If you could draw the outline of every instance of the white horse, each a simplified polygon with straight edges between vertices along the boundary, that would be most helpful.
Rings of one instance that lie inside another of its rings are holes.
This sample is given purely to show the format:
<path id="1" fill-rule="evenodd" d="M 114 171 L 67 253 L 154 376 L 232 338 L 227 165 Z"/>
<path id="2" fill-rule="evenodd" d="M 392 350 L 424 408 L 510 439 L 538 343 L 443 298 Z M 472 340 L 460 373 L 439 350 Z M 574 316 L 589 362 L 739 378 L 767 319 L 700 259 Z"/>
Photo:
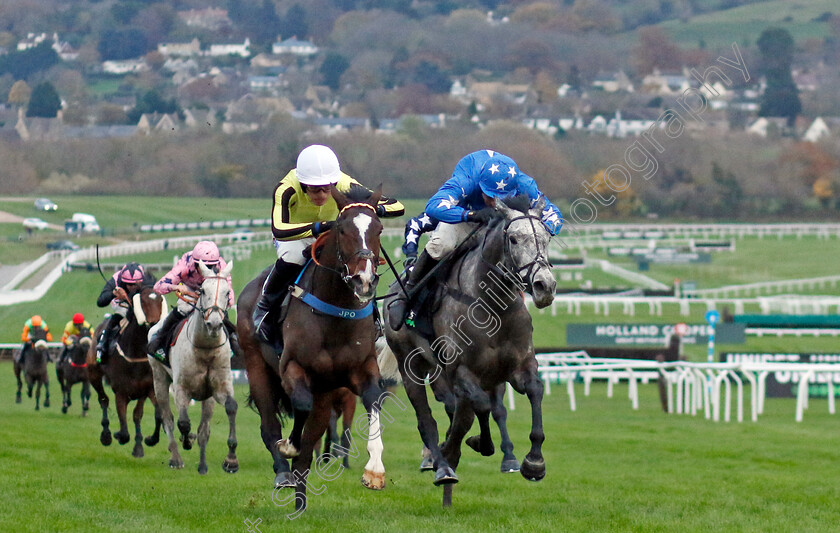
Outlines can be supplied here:
<path id="1" fill-rule="evenodd" d="M 224 406 L 229 419 L 228 453 L 222 466 L 226 472 L 235 473 L 240 468 L 235 452 L 237 445 L 235 426 L 237 404 L 235 400 L 230 362 L 232 350 L 223 322 L 228 303 L 230 288 L 227 279 L 233 265 L 232 261 L 218 274 L 199 261 L 199 269 L 205 279 L 194 303 L 179 295 L 179 310 L 189 312 L 186 323 L 181 327 L 170 350 L 171 369 L 150 355 L 149 358 L 154 375 L 155 392 L 162 411 L 164 427 L 169 438 L 170 468 L 182 468 L 184 463 L 178 451 L 178 445 L 175 439 L 173 414 L 169 402 L 170 384 L 173 385 L 176 406 L 179 414 L 178 425 L 184 450 L 190 450 L 197 435 L 190 433 L 190 422 L 187 410 L 191 400 L 201 401 L 202 412 L 198 430 L 198 442 L 200 450 L 199 474 L 207 474 L 206 445 L 209 439 L 210 426 L 215 400 Z M 157 331 L 153 330 L 149 334 L 149 339 Z"/>

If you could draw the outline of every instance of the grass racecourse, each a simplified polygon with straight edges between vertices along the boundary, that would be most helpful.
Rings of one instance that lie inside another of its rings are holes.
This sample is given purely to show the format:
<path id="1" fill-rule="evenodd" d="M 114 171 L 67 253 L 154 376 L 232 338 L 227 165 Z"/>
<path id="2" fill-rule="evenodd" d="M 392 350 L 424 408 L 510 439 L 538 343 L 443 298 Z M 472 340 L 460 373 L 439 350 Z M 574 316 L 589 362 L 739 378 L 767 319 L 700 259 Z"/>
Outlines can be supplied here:
<path id="1" fill-rule="evenodd" d="M 385 405 L 394 421 L 383 421 L 387 488 L 381 492 L 368 491 L 358 482 L 367 458 L 364 434 L 352 433 L 360 455 L 334 480 L 313 482 L 307 511 L 291 521 L 292 506 L 279 506 L 289 493 L 272 494 L 272 465 L 260 437 L 258 416 L 245 406 L 247 386 L 237 385 L 240 472 L 230 476 L 220 469 L 226 449 L 227 421 L 223 409 L 216 408 L 208 451 L 209 474 L 197 475 L 198 448 L 184 453 L 185 470 L 169 470 L 166 437 L 140 459 L 131 458 L 129 445 L 100 446 L 100 410 L 94 396 L 88 418 L 81 418 L 77 385 L 69 413 L 62 416 L 60 392 L 50 364 L 52 406 L 35 413 L 31 398 L 15 405 L 12 364 L 0 361 L 0 484 L 6 505 L 0 507 L 0 531 L 174 531 L 359 531 L 371 529 L 393 531 L 700 531 L 836 531 L 840 517 L 840 426 L 836 415 L 829 415 L 825 400 L 813 398 L 801 424 L 794 421 L 795 399 L 767 398 L 764 413 L 757 422 L 714 423 L 701 416 L 663 414 L 655 384 L 640 386 L 640 409 L 633 411 L 623 383 L 609 399 L 605 384 L 593 384 L 590 397 L 577 385 L 577 410 L 572 413 L 564 387 L 555 385 L 544 401 L 546 477 L 541 483 L 529 483 L 518 474 L 499 474 L 500 454 L 484 459 L 465 448 L 452 508 L 441 509 L 442 490 L 432 486 L 431 475 L 418 473 L 420 446 L 415 417 L 401 390 L 397 391 L 407 410 L 390 401 Z M 696 281 L 698 288 L 836 274 L 836 262 L 825 258 L 840 257 L 840 239 L 738 239 L 736 252 L 717 252 L 710 264 L 686 266 L 652 265 L 647 275 L 668 285 L 675 278 Z M 89 237 L 78 241 L 82 246 L 138 238 L 130 233 L 134 223 L 267 217 L 266 200 L 163 199 L 102 197 L 54 198 L 62 210 L 42 217 L 57 225 L 73 211 L 94 213 L 108 233 L 105 238 Z M 100 322 L 103 312 L 94 302 L 104 282 L 98 272 L 79 270 L 64 274 L 40 302 L 0 307 L 0 342 L 17 342 L 23 321 L 36 312 L 43 315 L 57 336 L 74 311 L 83 311 L 92 323 Z M 607 317 L 584 304 L 581 315 L 569 314 L 564 304 L 556 312 L 533 312 L 536 346 L 565 346 L 566 323 L 703 323 L 704 306 L 692 304 L 688 318 L 667 304 L 657 316 L 641 304 L 633 317 L 615 307 Z M 47 242 L 65 237 L 60 231 L 23 236 L 18 224 L 0 224 L 4 264 L 13 265 L 40 257 Z M 718 346 L 718 351 L 838 352 L 838 337 L 749 338 L 744 345 Z M 524 396 L 516 396 L 516 410 L 509 412 L 509 427 L 520 461 L 529 448 L 530 410 Z M 273 260 L 272 249 L 261 249 L 236 264 L 233 276 L 236 291 Z M 0 199 L 0 209 L 22 216 L 34 216 L 31 199 Z M 166 263 L 185 249 L 119 259 Z M 599 286 L 626 282 L 589 268 L 582 275 Z M 688 359 L 705 360 L 706 346 L 685 346 Z M 147 436 L 153 429 L 152 407 L 147 405 L 142 429 Z M 818 293 L 838 295 L 840 288 L 834 286 L 815 289 Z M 198 424 L 199 407 L 190 408 L 194 429 Z M 389 252 L 399 246 L 396 239 L 383 242 Z M 602 251 L 589 250 L 590 258 L 606 258 Z M 111 429 L 117 429 L 112 400 Z M 381 289 L 393 278 L 383 273 Z M 409 212 L 420 210 L 420 202 L 413 202 Z M 446 418 L 435 406 L 438 421 Z M 169 233 L 141 237 L 165 238 Z"/>
<path id="2" fill-rule="evenodd" d="M 639 411 L 633 411 L 622 386 L 608 399 L 604 385 L 594 385 L 588 398 L 578 385 L 578 409 L 572 413 L 563 387 L 555 387 L 544 401 L 546 478 L 538 483 L 528 482 L 518 474 L 499 474 L 499 454 L 485 459 L 465 449 L 452 509 L 441 509 L 441 490 L 431 485 L 431 474 L 417 472 L 420 446 L 413 413 L 390 400 L 385 405 L 394 419 L 383 428 L 387 485 L 383 492 L 368 491 L 358 482 L 366 457 L 363 435 L 352 433 L 361 454 L 335 480 L 312 482 L 319 495 L 311 494 L 307 511 L 291 521 L 292 506 L 280 507 L 272 500 L 270 459 L 260 439 L 258 416 L 244 405 L 247 387 L 237 386 L 240 472 L 232 475 L 222 472 L 227 426 L 223 409 L 216 409 L 208 451 L 209 473 L 202 478 L 197 472 L 197 449 L 184 453 L 185 469 L 170 471 L 165 441 L 147 449 L 145 458 L 131 458 L 129 445 L 99 445 L 99 410 L 93 401 L 90 416 L 81 419 L 78 398 L 64 416 L 55 384 L 52 390 L 52 406 L 35 413 L 30 398 L 14 405 L 11 363 L 0 363 L 0 386 L 4 415 L 0 420 L 0 477 L 5 503 L 0 510 L 0 531 L 156 531 L 163 532 L 248 531 L 246 519 L 264 533 L 282 531 L 582 531 L 730 531 L 836 531 L 840 507 L 840 451 L 838 417 L 828 415 L 824 402 L 813 402 L 802 423 L 794 422 L 794 399 L 769 399 L 758 423 L 714 423 L 700 416 L 666 415 L 660 409 L 655 385 L 642 386 Z M 530 415 L 525 397 L 517 397 L 516 409 L 509 414 L 509 426 L 519 459 L 527 452 Z M 152 433 L 151 409 L 147 406 L 144 434 Z M 191 407 L 194 425 L 200 408 Z"/>

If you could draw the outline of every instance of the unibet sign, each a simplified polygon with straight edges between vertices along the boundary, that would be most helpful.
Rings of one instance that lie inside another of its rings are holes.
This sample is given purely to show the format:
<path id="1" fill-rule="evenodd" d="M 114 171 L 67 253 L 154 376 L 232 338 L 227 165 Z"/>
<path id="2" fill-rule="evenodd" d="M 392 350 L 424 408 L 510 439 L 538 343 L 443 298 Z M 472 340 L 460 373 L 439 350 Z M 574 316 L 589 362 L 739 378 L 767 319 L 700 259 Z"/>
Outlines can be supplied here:
<path id="1" fill-rule="evenodd" d="M 598 324 L 567 324 L 567 345 L 587 347 L 650 345 L 665 345 L 670 337 L 676 333 L 677 325 L 682 332 L 682 342 L 686 344 L 706 344 L 712 329 L 709 324 Z M 745 342 L 744 324 L 723 323 L 717 324 L 714 330 L 716 342 L 726 344 L 741 344 Z"/>

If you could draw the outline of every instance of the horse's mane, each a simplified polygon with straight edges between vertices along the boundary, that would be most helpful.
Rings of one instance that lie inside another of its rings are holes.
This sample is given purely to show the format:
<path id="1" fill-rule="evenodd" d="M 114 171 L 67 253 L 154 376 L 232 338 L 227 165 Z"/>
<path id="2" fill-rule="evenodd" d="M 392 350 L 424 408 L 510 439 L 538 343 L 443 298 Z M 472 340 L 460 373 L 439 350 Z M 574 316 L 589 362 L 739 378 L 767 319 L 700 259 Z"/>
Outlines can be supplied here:
<path id="1" fill-rule="evenodd" d="M 531 198 L 527 195 L 523 194 L 521 195 L 517 195 L 506 199 L 502 199 L 504 204 L 511 209 L 522 212 L 523 214 L 527 214 L 529 212 L 531 205 Z"/>

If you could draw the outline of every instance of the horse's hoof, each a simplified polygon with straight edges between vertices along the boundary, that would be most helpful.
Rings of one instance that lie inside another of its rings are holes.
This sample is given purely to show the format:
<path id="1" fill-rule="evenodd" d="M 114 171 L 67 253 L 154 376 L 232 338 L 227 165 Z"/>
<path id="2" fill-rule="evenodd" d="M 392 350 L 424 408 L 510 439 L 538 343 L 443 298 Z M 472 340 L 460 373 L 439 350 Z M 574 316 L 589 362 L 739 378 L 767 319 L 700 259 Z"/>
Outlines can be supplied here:
<path id="1" fill-rule="evenodd" d="M 366 469 L 361 480 L 362 483 L 366 488 L 374 490 L 381 490 L 385 488 L 385 472 L 378 473 L 367 470 Z"/>
<path id="2" fill-rule="evenodd" d="M 184 450 L 191 450 L 192 446 L 196 439 L 196 434 L 192 433 L 190 433 L 187 437 L 183 438 L 182 439 L 182 445 Z"/>
<path id="3" fill-rule="evenodd" d="M 486 457 L 491 456 L 495 453 L 495 449 L 491 441 L 488 446 L 482 447 L 481 443 L 481 439 L 479 435 L 468 437 L 465 442 L 468 446 L 476 452 Z"/>
<path id="4" fill-rule="evenodd" d="M 238 460 L 234 459 L 225 459 L 222 466 L 224 471 L 231 474 L 236 473 L 239 469 L 239 465 Z"/>
<path id="5" fill-rule="evenodd" d="M 298 456 L 300 452 L 290 441 L 289 439 L 281 439 L 276 442 L 276 446 L 277 450 L 280 454 L 286 458 L 293 458 Z"/>
<path id="6" fill-rule="evenodd" d="M 170 459 L 169 463 L 169 467 L 172 469 L 182 469 L 184 466 L 183 460 L 177 459 L 179 460 L 171 459 Z"/>
<path id="7" fill-rule="evenodd" d="M 149 436 L 144 439 L 144 443 L 148 446 L 155 446 L 159 441 L 159 437 L 153 436 Z"/>
<path id="8" fill-rule="evenodd" d="M 133 449 L 132 456 L 136 458 L 140 458 L 144 457 L 144 451 L 142 447 L 143 446 L 137 446 Z"/>
<path id="9" fill-rule="evenodd" d="M 124 445 L 127 444 L 130 440 L 130 434 L 118 432 L 114 434 L 114 436 L 117 440 L 117 441 L 120 445 Z"/>
<path id="10" fill-rule="evenodd" d="M 67 405 L 63 405 L 61 409 L 62 413 L 65 414 L 66 414 L 68 410 L 68 406 Z"/>
<path id="11" fill-rule="evenodd" d="M 442 466 L 437 469 L 435 474 L 435 478 L 433 484 L 436 486 L 446 485 L 450 484 L 454 484 L 459 481 L 457 476 L 455 472 L 451 467 L 447 466 Z"/>
<path id="12" fill-rule="evenodd" d="M 43 405 L 45 408 L 50 407 L 50 403 L 48 399 L 44 401 Z"/>
<path id="13" fill-rule="evenodd" d="M 295 480 L 290 472 L 280 472 L 276 474 L 274 482 L 274 488 L 295 488 L 296 486 Z"/>
<path id="14" fill-rule="evenodd" d="M 198 473 L 201 475 L 206 475 L 208 470 L 206 464 L 200 464 L 198 467 Z"/>
<path id="15" fill-rule="evenodd" d="M 527 455 L 521 466 L 520 472 L 524 478 L 530 481 L 540 481 L 545 477 L 546 471 L 544 459 L 540 458 L 535 461 L 528 459 Z"/>
<path id="16" fill-rule="evenodd" d="M 19 403 L 18 404 L 22 403 L 22 398 L 20 393 L 19 392 L 16 396 L 16 397 L 15 403 Z"/>
<path id="17" fill-rule="evenodd" d="M 514 459 L 506 459 L 502 461 L 500 471 L 503 473 L 514 473 L 520 471 L 520 464 L 517 459 L 513 458 Z"/>
<path id="18" fill-rule="evenodd" d="M 100 441 L 103 446 L 109 446 L 112 442 L 112 436 L 110 433 L 102 432 L 100 436 Z"/>
<path id="19" fill-rule="evenodd" d="M 40 409 L 40 408 L 37 404 L 35 407 L 36 412 L 37 411 L 41 410 Z"/>
<path id="20" fill-rule="evenodd" d="M 420 472 L 430 471 L 434 471 L 434 462 L 431 456 L 427 457 L 424 457 L 422 460 L 419 468 Z"/>

